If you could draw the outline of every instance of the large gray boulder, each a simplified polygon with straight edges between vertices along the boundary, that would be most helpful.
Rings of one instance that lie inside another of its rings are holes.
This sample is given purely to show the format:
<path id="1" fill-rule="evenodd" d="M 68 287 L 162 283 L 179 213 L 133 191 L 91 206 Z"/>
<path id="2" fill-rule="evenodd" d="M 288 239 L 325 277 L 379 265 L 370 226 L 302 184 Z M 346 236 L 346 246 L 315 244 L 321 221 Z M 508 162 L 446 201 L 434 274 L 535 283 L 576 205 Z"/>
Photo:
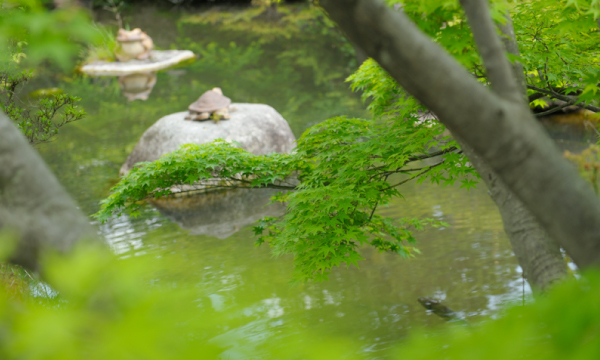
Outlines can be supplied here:
<path id="1" fill-rule="evenodd" d="M 181 112 L 165 116 L 160 119 L 145 132 L 121 168 L 120 175 L 124 175 L 132 169 L 136 163 L 157 160 L 160 156 L 179 149 L 182 144 L 201 144 L 211 142 L 217 139 L 222 139 L 239 143 L 246 150 L 257 155 L 265 155 L 271 153 L 283 153 L 290 152 L 294 147 L 295 138 L 287 122 L 278 112 L 268 105 L 260 104 L 247 104 L 239 103 L 230 105 L 231 119 L 223 120 L 216 123 L 210 120 L 200 122 L 183 119 L 189 112 Z"/>

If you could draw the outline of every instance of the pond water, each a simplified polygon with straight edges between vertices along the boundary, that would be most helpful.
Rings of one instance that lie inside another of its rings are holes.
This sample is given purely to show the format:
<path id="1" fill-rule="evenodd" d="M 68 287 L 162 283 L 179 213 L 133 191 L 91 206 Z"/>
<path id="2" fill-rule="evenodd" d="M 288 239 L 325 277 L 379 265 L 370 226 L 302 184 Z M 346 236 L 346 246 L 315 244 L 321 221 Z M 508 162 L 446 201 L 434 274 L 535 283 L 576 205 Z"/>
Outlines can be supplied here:
<path id="1" fill-rule="evenodd" d="M 210 293 L 204 300 L 219 312 L 234 306 L 244 306 L 239 326 L 225 330 L 213 340 L 228 347 L 223 358 L 250 358 L 258 345 L 268 342 L 284 347 L 288 334 L 305 332 L 323 339 L 345 339 L 352 343 L 345 355 L 371 359 L 386 358 L 391 347 L 402 340 L 412 328 L 442 328 L 444 320 L 425 311 L 417 301 L 418 297 L 429 296 L 441 299 L 449 306 L 474 322 L 496 315 L 508 303 L 521 301 L 524 289 L 520 271 L 502 227 L 498 212 L 483 186 L 469 192 L 457 187 L 407 184 L 401 190 L 406 197 L 380 210 L 383 215 L 396 216 L 432 217 L 449 223 L 450 227 L 417 233 L 418 247 L 423 253 L 410 260 L 364 248 L 360 268 L 335 269 L 328 282 L 290 286 L 293 259 L 286 256 L 274 258 L 267 246 L 255 247 L 252 231 L 223 215 L 222 229 L 211 232 L 194 223 L 194 212 L 183 220 L 170 212 L 146 206 L 141 217 L 133 218 L 123 215 L 97 227 L 117 254 L 124 256 L 147 253 L 185 253 L 185 261 L 180 262 L 181 271 Z M 353 50 L 336 31 L 325 26 L 323 21 L 311 22 L 306 7 L 283 7 L 284 18 L 249 21 L 255 10 L 210 10 L 191 13 L 157 12 L 151 7 L 125 17 L 127 22 L 148 32 L 160 48 L 189 49 L 202 56 L 195 63 L 158 73 L 155 84 L 146 101 L 130 101 L 122 94 L 117 77 L 90 78 L 66 74 L 40 78 L 32 86 L 57 87 L 82 98 L 82 105 L 89 114 L 86 119 L 63 128 L 57 140 L 39 148 L 41 154 L 85 213 L 92 214 L 98 210 L 98 204 L 118 180 L 119 168 L 144 131 L 162 116 L 183 110 L 206 90 L 218 85 L 234 102 L 269 103 L 286 118 L 297 138 L 310 126 L 335 115 L 368 116 L 360 97 L 350 91 L 344 80 L 357 66 Z M 251 198 L 234 209 L 252 212 L 252 205 L 261 210 L 261 200 Z M 109 23 L 110 17 L 98 16 Z"/>

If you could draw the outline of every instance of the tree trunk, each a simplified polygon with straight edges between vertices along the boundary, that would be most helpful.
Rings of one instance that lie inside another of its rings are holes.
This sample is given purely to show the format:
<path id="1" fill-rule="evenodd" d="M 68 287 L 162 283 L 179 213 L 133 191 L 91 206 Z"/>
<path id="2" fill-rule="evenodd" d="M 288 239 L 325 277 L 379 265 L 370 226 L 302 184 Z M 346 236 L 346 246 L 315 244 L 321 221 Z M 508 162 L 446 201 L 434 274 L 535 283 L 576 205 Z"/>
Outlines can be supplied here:
<path id="1" fill-rule="evenodd" d="M 80 239 L 96 239 L 96 235 L 90 226 L 88 218 L 82 214 L 37 153 L 29 144 L 25 138 L 6 115 L 0 112 L 0 229 L 16 233 L 18 239 L 17 248 L 10 260 L 32 270 L 39 270 L 40 258 L 44 251 L 68 252 Z"/>
<path id="2" fill-rule="evenodd" d="M 491 85 L 491 91 L 480 84 L 448 54 L 424 34 L 401 12 L 394 12 L 379 0 L 323 0 L 319 2 L 351 40 L 356 43 L 394 77 L 402 87 L 438 116 L 454 135 L 461 138 L 533 215 L 548 235 L 557 240 L 580 268 L 600 264 L 600 204 L 590 185 L 580 178 L 573 166 L 567 162 L 533 117 L 513 76 L 485 2 L 480 0 L 466 0 L 462 1 Z"/>
<path id="3" fill-rule="evenodd" d="M 511 243 L 512 248 L 526 278 L 534 291 L 545 292 L 556 282 L 567 276 L 567 268 L 558 243 L 547 235 L 535 218 L 515 195 L 507 188 L 493 171 L 465 144 L 460 144 L 463 150 L 488 187 L 490 196 L 495 202 L 500 212 L 503 222 L 505 231 Z M 512 20 L 508 12 L 505 18 L 507 22 L 499 27 L 503 35 L 502 42 L 506 51 L 514 55 L 520 55 L 514 32 Z M 513 62 L 512 67 L 512 73 L 525 99 L 527 95 L 525 78 L 522 66 L 519 62 Z"/>
<path id="4" fill-rule="evenodd" d="M 496 204 L 500 212 L 505 231 L 510 241 L 513 250 L 526 278 L 534 291 L 545 292 L 553 284 L 567 276 L 567 269 L 558 243 L 549 237 L 534 217 L 517 197 L 503 184 L 501 179 L 466 145 L 456 138 L 462 149 L 489 189 L 489 194 Z"/>

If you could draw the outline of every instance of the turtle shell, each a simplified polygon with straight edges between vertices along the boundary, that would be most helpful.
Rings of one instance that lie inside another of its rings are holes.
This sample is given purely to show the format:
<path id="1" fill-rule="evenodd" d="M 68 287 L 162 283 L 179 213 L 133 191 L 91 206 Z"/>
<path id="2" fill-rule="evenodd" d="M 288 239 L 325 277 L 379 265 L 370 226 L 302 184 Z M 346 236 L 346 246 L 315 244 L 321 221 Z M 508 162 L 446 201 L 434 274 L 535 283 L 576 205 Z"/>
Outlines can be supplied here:
<path id="1" fill-rule="evenodd" d="M 232 102 L 229 98 L 212 90 L 208 90 L 200 96 L 198 100 L 191 104 L 188 108 L 190 111 L 197 112 L 212 112 L 226 107 Z"/>

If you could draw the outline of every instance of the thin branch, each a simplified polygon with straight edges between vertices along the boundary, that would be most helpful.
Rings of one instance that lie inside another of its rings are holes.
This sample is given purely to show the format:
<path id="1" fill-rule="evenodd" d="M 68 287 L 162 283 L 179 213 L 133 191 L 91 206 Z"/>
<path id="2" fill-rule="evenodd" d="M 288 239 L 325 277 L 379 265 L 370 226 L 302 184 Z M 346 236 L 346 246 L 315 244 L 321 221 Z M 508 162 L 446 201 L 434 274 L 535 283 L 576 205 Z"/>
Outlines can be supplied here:
<path id="1" fill-rule="evenodd" d="M 373 208 L 368 221 L 366 222 L 370 222 L 371 221 L 378 206 L 379 202 L 379 200 L 377 200 Z M 384 181 L 387 181 L 389 175 L 387 175 L 384 177 Z"/>
<path id="2" fill-rule="evenodd" d="M 377 173 L 371 176 L 370 180 L 373 180 L 376 176 L 383 175 L 389 176 L 395 174 L 401 173 L 407 171 L 413 171 L 418 170 L 425 169 L 425 167 L 417 169 L 403 169 L 409 163 L 422 160 L 429 159 L 456 151 L 456 155 L 457 154 L 462 154 L 462 150 L 455 151 L 459 149 L 454 146 L 444 150 L 439 150 L 433 153 L 425 155 L 420 155 L 411 157 L 401 166 L 393 170 L 385 171 L 381 173 Z M 385 167 L 385 165 L 377 168 L 371 169 L 374 170 L 380 169 Z"/>
<path id="3" fill-rule="evenodd" d="M 418 155 L 410 157 L 404 162 L 402 166 L 395 169 L 396 170 L 392 170 L 382 173 L 389 175 L 403 171 L 401 169 L 409 163 L 428 159 L 456 151 L 459 148 L 455 147 L 451 147 L 446 149 L 440 150 L 434 152 L 421 155 Z M 377 167 L 369 169 L 373 171 L 386 168 L 388 165 L 384 165 Z M 375 176 L 381 175 L 379 172 L 370 177 L 371 181 Z M 462 153 L 462 149 L 455 153 L 459 154 Z"/>
<path id="4" fill-rule="evenodd" d="M 528 90 L 529 89 L 534 90 L 552 97 L 568 102 L 574 102 L 571 104 L 576 104 L 577 100 L 574 100 L 573 98 L 551 91 L 531 85 L 527 85 Z M 578 104 L 576 105 L 594 112 L 600 112 L 600 107 L 584 104 Z"/>
<path id="5" fill-rule="evenodd" d="M 545 96 L 545 94 L 541 93 L 534 93 L 528 96 L 528 102 L 530 103 L 541 98 Z"/>
<path id="6" fill-rule="evenodd" d="M 546 59 L 544 67 L 544 73 L 545 75 L 544 80 L 546 84 L 546 88 L 555 96 L 558 95 L 562 95 L 557 92 L 556 92 L 552 86 L 550 86 L 548 75 L 548 57 L 546 57 Z"/>
<path id="7" fill-rule="evenodd" d="M 419 177 L 445 162 L 445 160 L 442 161 L 434 165 L 428 167 L 423 171 L 417 174 L 394 185 L 393 185 L 379 191 L 385 191 L 390 189 L 401 185 Z"/>
<path id="8" fill-rule="evenodd" d="M 180 190 L 174 193 L 171 189 L 169 194 L 165 194 L 161 196 L 175 196 L 180 194 L 195 193 L 202 193 L 209 192 L 217 190 L 238 189 L 268 189 L 291 190 L 289 191 L 296 190 L 297 186 L 287 186 L 283 185 L 267 184 L 260 186 L 237 186 L 233 184 L 228 184 L 226 185 L 198 185 L 203 187 L 201 188 L 193 187 L 189 189 L 185 190 Z M 147 198 L 156 198 L 158 193 L 166 189 L 157 189 L 148 194 Z M 251 184 L 251 182 L 239 179 L 229 178 L 231 180 L 238 182 L 238 183 Z M 176 184 L 175 187 L 178 186 L 185 185 L 183 184 Z"/>
<path id="9" fill-rule="evenodd" d="M 250 187 L 257 188 L 266 188 L 266 187 L 278 189 L 289 190 L 295 190 L 297 186 L 291 186 L 271 184 L 264 184 L 264 186 L 252 186 Z M 251 185 L 251 181 L 236 178 L 232 177 L 229 177 L 228 179 L 246 184 Z"/>
<path id="10" fill-rule="evenodd" d="M 541 117 L 549 115 L 560 111 L 564 108 L 570 106 L 574 105 L 573 104 L 569 102 L 566 103 L 559 106 L 543 112 L 534 114 L 537 117 Z"/>
<path id="11" fill-rule="evenodd" d="M 600 136 L 600 132 L 596 127 L 596 126 L 591 123 L 592 122 L 586 120 L 584 123 L 585 128 L 589 128 L 593 130 L 596 134 L 599 138 Z"/>
<path id="12" fill-rule="evenodd" d="M 406 172 L 410 172 L 423 170 L 429 168 L 429 166 L 424 166 L 426 167 L 417 168 L 405 169 L 398 171 L 399 173 Z"/>
<path id="13" fill-rule="evenodd" d="M 407 163 L 422 160 L 431 158 L 446 154 L 452 152 L 456 150 L 458 150 L 458 148 L 453 146 L 447 149 L 440 150 L 430 153 L 422 155 L 419 155 L 411 157 L 407 160 Z"/>

